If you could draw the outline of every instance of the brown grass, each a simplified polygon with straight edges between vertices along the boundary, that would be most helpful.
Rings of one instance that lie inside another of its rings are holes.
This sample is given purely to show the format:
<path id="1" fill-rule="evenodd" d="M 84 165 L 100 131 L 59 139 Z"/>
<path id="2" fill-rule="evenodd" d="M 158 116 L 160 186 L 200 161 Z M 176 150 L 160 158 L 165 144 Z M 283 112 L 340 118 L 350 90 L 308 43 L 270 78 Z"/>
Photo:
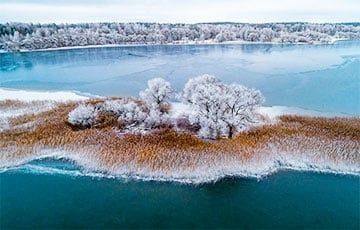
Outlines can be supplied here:
<path id="1" fill-rule="evenodd" d="M 255 157 L 261 157 L 261 154 L 269 154 L 269 149 L 274 148 L 279 151 L 297 154 L 312 152 L 316 153 L 314 157 L 325 157 L 338 161 L 344 161 L 359 164 L 360 160 L 359 152 L 360 144 L 360 118 L 329 118 L 293 116 L 281 116 L 279 123 L 271 125 L 264 125 L 239 134 L 233 139 L 222 139 L 214 141 L 207 141 L 197 138 L 194 134 L 183 132 L 177 132 L 171 129 L 160 129 L 145 135 L 128 134 L 119 136 L 117 123 L 111 116 L 103 115 L 101 124 L 92 128 L 80 130 L 73 127 L 67 123 L 67 115 L 75 106 L 74 102 L 60 105 L 52 110 L 35 115 L 22 116 L 11 121 L 14 126 L 31 121 L 36 121 L 38 125 L 34 130 L 24 130 L 12 129 L 0 133 L 0 150 L 8 151 L 7 158 L 19 158 L 33 154 L 37 148 L 60 148 L 73 151 L 77 151 L 85 157 L 94 157 L 106 167 L 115 169 L 118 165 L 131 164 L 142 165 L 154 169 L 166 170 L 175 167 L 183 167 L 192 168 L 206 161 L 210 163 L 225 157 L 232 157 L 246 161 Z M 12 147 L 16 147 L 14 151 Z"/>

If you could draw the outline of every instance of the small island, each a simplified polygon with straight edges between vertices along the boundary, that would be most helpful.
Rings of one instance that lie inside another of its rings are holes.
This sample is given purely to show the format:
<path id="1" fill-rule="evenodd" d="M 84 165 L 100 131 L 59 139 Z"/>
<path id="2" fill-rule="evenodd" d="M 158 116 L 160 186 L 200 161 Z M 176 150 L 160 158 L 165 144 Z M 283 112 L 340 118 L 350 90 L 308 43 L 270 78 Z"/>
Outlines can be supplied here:
<path id="1" fill-rule="evenodd" d="M 213 76 L 206 74 L 189 80 L 181 92 L 175 92 L 170 83 L 161 78 L 152 79 L 148 83 L 148 87 L 139 93 L 139 97 L 110 97 L 88 98 L 75 101 L 61 102 L 38 101 L 24 102 L 13 100 L 2 101 L 0 106 L 3 110 L 12 109 L 26 109 L 26 114 L 9 119 L 0 133 L 1 167 L 7 167 L 23 163 L 30 160 L 51 157 L 65 158 L 91 171 L 99 171 L 108 175 L 155 180 L 176 181 L 186 183 L 200 183 L 214 181 L 227 176 L 242 176 L 261 177 L 282 169 L 321 171 L 341 173 L 359 174 L 360 119 L 355 117 L 322 117 L 291 115 L 286 114 L 275 117 L 270 117 L 258 108 L 265 100 L 260 91 L 236 84 L 225 84 Z"/>

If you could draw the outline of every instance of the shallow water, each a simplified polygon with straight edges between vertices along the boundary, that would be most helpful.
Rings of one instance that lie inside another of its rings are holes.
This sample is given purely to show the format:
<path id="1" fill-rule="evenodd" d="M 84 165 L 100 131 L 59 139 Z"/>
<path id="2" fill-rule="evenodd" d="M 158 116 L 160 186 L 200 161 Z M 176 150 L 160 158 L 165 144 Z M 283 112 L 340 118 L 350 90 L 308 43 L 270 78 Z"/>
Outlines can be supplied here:
<path id="1" fill-rule="evenodd" d="M 260 89 L 266 97 L 266 105 L 279 105 L 297 107 L 328 112 L 340 112 L 360 115 L 359 95 L 360 85 L 360 41 L 345 41 L 330 45 L 290 45 L 252 44 L 248 45 L 152 46 L 101 48 L 95 48 L 9 54 L 0 54 L 0 87 L 48 90 L 75 90 L 83 92 L 104 95 L 135 95 L 146 86 L 146 80 L 159 76 L 166 78 L 178 89 L 182 88 L 188 78 L 206 73 L 216 75 L 226 82 L 236 82 Z"/>
<path id="2" fill-rule="evenodd" d="M 0 173 L 0 229 L 17 228 L 107 227 L 195 228 L 321 228 L 326 229 L 335 228 L 360 229 L 360 177 L 306 172 L 283 171 L 259 180 L 247 178 L 230 178 L 214 183 L 195 186 L 175 183 L 150 182 L 105 178 L 97 176 L 80 176 L 84 173 L 76 166 L 59 161 L 36 161 L 21 167 Z M 342 42 L 332 45 L 242 45 L 164 46 L 102 48 L 7 54 L 0 54 L 0 87 L 19 89 L 56 90 L 71 90 L 100 95 L 136 95 L 139 90 L 145 87 L 146 80 L 161 75 L 172 82 L 175 87 L 181 88 L 189 77 L 205 73 L 217 75 L 227 82 L 237 82 L 261 89 L 267 100 L 267 105 L 282 105 L 336 113 L 360 114 L 360 41 Z"/>

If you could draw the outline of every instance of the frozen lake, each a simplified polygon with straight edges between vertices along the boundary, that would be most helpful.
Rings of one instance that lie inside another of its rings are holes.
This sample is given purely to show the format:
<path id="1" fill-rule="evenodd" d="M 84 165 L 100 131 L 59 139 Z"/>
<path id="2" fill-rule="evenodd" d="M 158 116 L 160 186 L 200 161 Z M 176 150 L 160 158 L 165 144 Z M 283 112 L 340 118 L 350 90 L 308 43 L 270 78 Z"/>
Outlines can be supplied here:
<path id="1" fill-rule="evenodd" d="M 360 115 L 359 99 L 360 85 L 360 41 L 345 41 L 330 45 L 282 45 L 260 44 L 238 45 L 212 45 L 150 46 L 99 48 L 93 48 L 23 53 L 0 54 L 0 87 L 23 89 L 50 90 L 74 90 L 86 93 L 105 95 L 136 95 L 138 91 L 144 88 L 147 80 L 158 76 L 162 76 L 171 82 L 176 88 L 181 89 L 188 78 L 206 73 L 214 75 L 226 82 L 235 82 L 260 89 L 266 97 L 266 105 L 278 105 L 298 107 L 327 112 L 347 113 L 354 115 Z"/>

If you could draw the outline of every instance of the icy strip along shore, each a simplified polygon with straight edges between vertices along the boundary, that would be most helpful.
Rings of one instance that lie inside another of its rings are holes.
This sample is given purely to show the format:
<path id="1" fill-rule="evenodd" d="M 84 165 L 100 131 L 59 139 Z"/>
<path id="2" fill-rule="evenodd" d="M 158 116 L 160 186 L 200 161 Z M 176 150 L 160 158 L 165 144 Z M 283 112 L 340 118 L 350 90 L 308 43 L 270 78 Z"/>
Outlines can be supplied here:
<path id="1" fill-rule="evenodd" d="M 229 176 L 262 177 L 282 169 L 287 169 L 319 171 L 360 175 L 359 136 L 360 122 L 358 118 L 323 118 L 301 117 L 278 117 L 285 112 L 277 107 L 261 108 L 259 112 L 269 118 L 270 125 L 261 126 L 240 135 L 233 140 L 222 140 L 214 142 L 206 142 L 189 135 L 170 132 L 161 132 L 146 135 L 141 137 L 132 135 L 119 137 L 115 127 L 74 131 L 69 128 L 64 122 L 66 115 L 73 107 L 72 103 L 58 105 L 53 99 L 54 107 L 47 108 L 48 112 L 40 114 L 24 119 L 16 120 L 16 126 L 11 126 L 9 131 L 0 131 L 0 165 L 2 171 L 11 169 L 18 166 L 23 167 L 28 167 L 31 160 L 49 158 L 65 158 L 82 167 L 84 171 L 73 174 L 79 175 L 104 176 L 150 180 L 177 181 L 187 183 L 201 183 L 213 181 Z M 31 100 L 22 105 L 30 113 L 34 113 L 42 104 Z M 187 108 L 181 104 L 173 104 L 172 116 L 186 112 Z M 3 103 L 1 109 L 11 111 L 9 104 Z M 47 170 L 41 167 L 29 167 L 32 171 Z M 21 95 L 30 100 L 25 91 Z M 48 99 L 52 100 L 50 92 Z M 61 171 L 51 170 L 55 173 Z M 15 102 L 14 108 L 18 108 Z"/>
<path id="2" fill-rule="evenodd" d="M 135 162 L 128 164 L 120 165 L 111 169 L 107 168 L 94 158 L 89 158 L 86 153 L 72 152 L 56 149 L 43 149 L 38 151 L 35 155 L 21 160 L 9 162 L 0 158 L 2 162 L 0 169 L 0 173 L 20 170 L 23 172 L 39 174 L 61 174 L 71 176 L 88 176 L 93 177 L 116 178 L 128 180 L 159 181 L 165 181 L 192 184 L 212 183 L 226 177 L 244 177 L 260 179 L 283 170 L 288 170 L 305 171 L 360 176 L 359 164 L 335 163 L 330 159 L 314 160 L 314 153 L 302 154 L 302 156 L 298 156 L 294 153 L 274 153 L 260 160 L 255 158 L 247 163 L 240 159 L 230 158 L 217 159 L 217 162 L 206 161 L 208 160 L 202 157 L 203 164 L 198 167 L 190 169 L 183 168 L 170 170 L 156 170 L 143 166 L 138 166 Z M 70 169 L 57 168 L 51 165 L 47 165 L 47 160 L 64 162 L 76 166 L 76 169 Z M 45 162 L 38 166 L 31 163 L 38 160 Z M 264 152 L 263 154 L 269 154 Z"/>

